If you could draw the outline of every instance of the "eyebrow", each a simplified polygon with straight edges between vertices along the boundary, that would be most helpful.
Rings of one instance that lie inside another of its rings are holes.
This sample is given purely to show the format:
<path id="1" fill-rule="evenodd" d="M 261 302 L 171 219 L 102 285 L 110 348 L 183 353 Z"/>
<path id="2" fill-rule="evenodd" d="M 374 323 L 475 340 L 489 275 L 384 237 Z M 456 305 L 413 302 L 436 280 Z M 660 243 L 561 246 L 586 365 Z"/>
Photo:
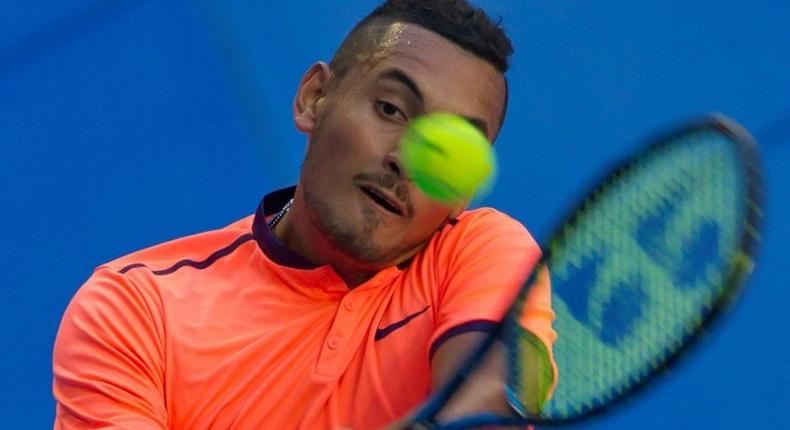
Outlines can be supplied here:
<path id="1" fill-rule="evenodd" d="M 419 101 L 420 103 L 424 104 L 424 98 L 417 84 L 405 73 L 398 69 L 394 68 L 384 71 L 379 77 L 379 79 L 390 80 L 398 82 L 407 87 Z M 479 118 L 465 116 L 461 115 L 464 118 L 477 128 L 488 138 L 488 130 L 487 123 L 483 120 Z"/>
<path id="2" fill-rule="evenodd" d="M 398 69 L 389 69 L 381 74 L 379 78 L 386 80 L 392 80 L 401 83 L 407 87 L 421 103 L 424 103 L 424 99 L 422 93 L 416 83 L 405 73 Z"/>

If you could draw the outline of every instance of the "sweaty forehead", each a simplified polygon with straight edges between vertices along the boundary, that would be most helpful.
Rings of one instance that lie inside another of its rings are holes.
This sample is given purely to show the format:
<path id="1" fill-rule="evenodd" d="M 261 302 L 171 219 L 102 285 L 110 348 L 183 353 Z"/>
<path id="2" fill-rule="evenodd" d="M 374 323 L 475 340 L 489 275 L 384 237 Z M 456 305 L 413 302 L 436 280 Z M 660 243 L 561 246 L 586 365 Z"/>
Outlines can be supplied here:
<path id="1" fill-rule="evenodd" d="M 359 52 L 357 58 L 362 80 L 373 80 L 384 71 L 396 68 L 411 78 L 417 85 L 424 96 L 427 111 L 444 110 L 471 117 L 482 117 L 488 125 L 490 139 L 495 137 L 504 106 L 505 92 L 504 76 L 491 64 L 436 33 L 413 24 L 395 22 L 381 29 L 375 44 L 366 52 Z"/>

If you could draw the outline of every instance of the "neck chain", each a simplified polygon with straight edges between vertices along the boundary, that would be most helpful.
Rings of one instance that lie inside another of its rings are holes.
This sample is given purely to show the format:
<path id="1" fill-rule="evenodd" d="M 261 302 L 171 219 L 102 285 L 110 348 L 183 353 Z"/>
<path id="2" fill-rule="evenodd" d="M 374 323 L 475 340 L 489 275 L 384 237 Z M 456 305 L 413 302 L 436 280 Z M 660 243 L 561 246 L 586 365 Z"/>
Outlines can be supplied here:
<path id="1" fill-rule="evenodd" d="M 283 207 L 268 223 L 268 229 L 273 230 L 274 228 L 289 211 L 293 204 L 293 198 L 291 198 Z"/>

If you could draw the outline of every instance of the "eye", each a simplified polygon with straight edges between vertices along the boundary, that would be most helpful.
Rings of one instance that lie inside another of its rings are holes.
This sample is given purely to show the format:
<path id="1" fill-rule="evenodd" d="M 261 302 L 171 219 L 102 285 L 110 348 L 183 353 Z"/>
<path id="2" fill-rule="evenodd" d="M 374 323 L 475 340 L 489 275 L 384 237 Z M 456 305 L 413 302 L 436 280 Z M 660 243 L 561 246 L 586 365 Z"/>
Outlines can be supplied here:
<path id="1" fill-rule="evenodd" d="M 376 108 L 379 113 L 385 117 L 400 121 L 407 121 L 406 115 L 395 105 L 386 101 L 380 100 L 376 102 Z"/>

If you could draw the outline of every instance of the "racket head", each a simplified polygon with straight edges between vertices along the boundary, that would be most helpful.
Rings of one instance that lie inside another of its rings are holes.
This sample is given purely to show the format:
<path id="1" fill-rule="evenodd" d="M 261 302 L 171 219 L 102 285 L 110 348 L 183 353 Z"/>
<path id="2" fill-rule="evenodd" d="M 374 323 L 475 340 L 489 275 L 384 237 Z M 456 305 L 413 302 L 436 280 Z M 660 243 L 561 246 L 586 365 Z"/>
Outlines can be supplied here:
<path id="1" fill-rule="evenodd" d="M 642 150 L 617 164 L 578 203 L 553 234 L 544 248 L 544 255 L 509 310 L 499 330 L 492 334 L 470 357 L 457 376 L 416 415 L 417 421 L 429 422 L 497 340 L 506 343 L 508 373 L 506 387 L 508 400 L 521 417 L 501 417 L 491 414 L 477 415 L 437 426 L 441 428 L 463 428 L 491 424 L 538 424 L 557 427 L 592 417 L 632 396 L 683 356 L 737 296 L 753 267 L 762 215 L 762 183 L 760 161 L 755 142 L 745 130 L 733 121 L 715 114 L 654 137 Z M 561 375 L 554 386 L 553 378 L 540 378 L 536 385 L 534 375 L 525 374 L 526 358 L 542 345 L 522 325 L 524 299 L 545 265 L 551 269 L 552 303 L 556 316 L 554 328 L 558 335 L 552 354 Z"/>

